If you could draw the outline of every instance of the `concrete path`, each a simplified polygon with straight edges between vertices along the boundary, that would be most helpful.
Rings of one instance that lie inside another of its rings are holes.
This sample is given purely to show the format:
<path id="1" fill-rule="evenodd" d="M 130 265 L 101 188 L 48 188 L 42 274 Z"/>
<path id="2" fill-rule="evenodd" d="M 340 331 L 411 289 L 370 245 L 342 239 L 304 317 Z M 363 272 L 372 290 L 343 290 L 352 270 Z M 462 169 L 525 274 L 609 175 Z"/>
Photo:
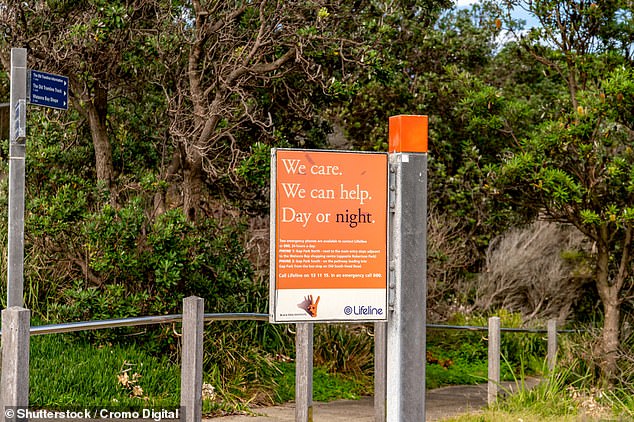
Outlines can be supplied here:
<path id="1" fill-rule="evenodd" d="M 468 412 L 475 412 L 487 406 L 487 388 L 486 384 L 471 386 L 452 386 L 429 390 L 426 395 L 426 421 L 440 421 L 444 418 Z M 313 422 L 374 422 L 373 397 L 366 397 L 359 400 L 341 400 L 327 403 L 315 402 L 313 408 Z M 294 404 L 290 403 L 284 405 L 254 409 L 255 415 L 236 415 L 203 419 L 208 422 L 295 422 Z M 500 391 L 517 391 L 517 387 L 514 383 L 504 382 Z M 539 380 L 535 379 L 528 379 L 524 382 L 527 388 L 531 388 L 537 384 Z"/>

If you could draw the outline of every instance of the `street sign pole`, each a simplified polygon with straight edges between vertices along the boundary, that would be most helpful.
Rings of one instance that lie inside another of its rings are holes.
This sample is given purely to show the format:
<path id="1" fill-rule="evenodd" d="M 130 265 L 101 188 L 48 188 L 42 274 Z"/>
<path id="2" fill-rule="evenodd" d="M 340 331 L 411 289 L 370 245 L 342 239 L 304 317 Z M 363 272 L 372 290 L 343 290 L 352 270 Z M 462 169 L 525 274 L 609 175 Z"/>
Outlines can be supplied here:
<path id="1" fill-rule="evenodd" d="M 386 392 L 386 422 L 415 421 L 425 421 L 426 304 L 426 235 L 427 184 L 427 116 L 395 116 L 390 118 L 389 126 L 390 138 L 390 184 L 391 236 L 389 298 L 390 311 L 387 325 Z"/>
<path id="2" fill-rule="evenodd" d="M 25 191 L 25 148 L 26 126 L 27 50 L 23 48 L 12 48 L 11 54 L 10 106 L 9 111 L 10 115 L 9 176 L 8 244 L 7 307 L 17 306 L 23 307 L 23 279 L 24 257 L 24 213 Z"/>

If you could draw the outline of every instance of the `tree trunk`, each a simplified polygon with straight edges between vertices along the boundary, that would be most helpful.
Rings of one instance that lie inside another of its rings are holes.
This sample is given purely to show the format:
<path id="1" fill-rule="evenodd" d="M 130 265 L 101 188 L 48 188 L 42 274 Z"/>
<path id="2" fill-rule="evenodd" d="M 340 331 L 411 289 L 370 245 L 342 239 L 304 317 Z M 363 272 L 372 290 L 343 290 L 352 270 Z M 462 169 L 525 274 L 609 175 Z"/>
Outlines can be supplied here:
<path id="1" fill-rule="evenodd" d="M 194 156 L 186 156 L 183 162 L 183 210 L 189 221 L 196 221 L 200 216 L 204 185 L 202 163 L 202 158 L 198 153 L 194 153 Z"/>
<path id="2" fill-rule="evenodd" d="M 607 381 L 610 382 L 614 380 L 617 374 L 618 368 L 617 364 L 620 332 L 620 304 L 618 300 L 618 293 L 610 293 L 611 299 L 602 299 L 604 312 L 604 322 L 602 334 L 602 350 L 603 352 L 601 365 L 603 374 Z"/>
<path id="3" fill-rule="evenodd" d="M 114 179 L 114 171 L 112 153 L 112 148 L 108 138 L 106 125 L 107 113 L 107 92 L 106 88 L 95 86 L 94 95 L 92 101 L 87 102 L 87 111 L 95 155 L 95 159 L 97 182 L 103 183 L 111 193 L 111 200 L 116 200 L 116 196 L 112 190 Z"/>
<path id="4" fill-rule="evenodd" d="M 602 332 L 602 340 L 598 347 L 599 356 L 603 359 L 600 362 L 601 370 L 604 377 L 608 382 L 614 381 L 618 369 L 617 365 L 618 351 L 620 339 L 620 312 L 619 287 L 618 283 L 610 283 L 609 272 L 609 252 L 605 243 L 599 241 L 597 255 L 597 277 L 596 284 L 599 296 L 602 302 L 604 313 L 604 320 Z"/>

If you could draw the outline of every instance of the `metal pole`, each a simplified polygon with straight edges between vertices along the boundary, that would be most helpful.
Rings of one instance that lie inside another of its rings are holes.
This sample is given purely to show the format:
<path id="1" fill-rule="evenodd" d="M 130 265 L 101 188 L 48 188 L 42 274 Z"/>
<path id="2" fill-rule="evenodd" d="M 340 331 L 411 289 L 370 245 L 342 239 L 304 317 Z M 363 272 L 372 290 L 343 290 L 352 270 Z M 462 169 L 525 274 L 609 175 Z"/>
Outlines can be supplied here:
<path id="1" fill-rule="evenodd" d="M 500 344 L 501 340 L 500 321 L 500 317 L 491 317 L 488 321 L 488 387 L 487 402 L 490 406 L 496 402 L 500 383 Z"/>
<path id="2" fill-rule="evenodd" d="M 7 307 L 23 307 L 23 277 L 24 255 L 24 216 L 25 176 L 26 96 L 27 74 L 26 68 L 27 52 L 25 48 L 12 48 L 11 53 L 10 111 L 9 182 L 8 215 L 8 244 Z"/>
<path id="3" fill-rule="evenodd" d="M 391 220 L 391 237 L 389 297 L 390 310 L 387 330 L 388 348 L 387 352 L 386 419 L 390 422 L 413 421 L 425 421 L 425 415 L 426 285 L 426 225 L 427 191 L 427 116 L 396 116 L 390 118 L 390 194 L 390 206 L 393 212 Z"/>
<path id="4" fill-rule="evenodd" d="M 29 334 L 30 320 L 30 311 L 20 307 L 11 307 L 2 311 L 2 343 L 1 402 L 2 416 L 1 420 L 6 422 L 19 420 L 15 412 L 10 413 L 18 408 L 27 408 L 29 397 L 29 352 L 30 338 Z"/>
<path id="5" fill-rule="evenodd" d="M 199 422 L 202 418 L 202 387 L 203 355 L 204 301 L 201 297 L 191 296 L 183 299 L 182 346 L 181 387 L 181 407 L 184 417 L 180 419 L 187 422 Z"/>
<path id="6" fill-rule="evenodd" d="M 313 422 L 313 356 L 313 343 L 314 325 L 311 323 L 298 323 L 296 326 L 296 383 L 295 402 L 296 400 L 295 418 L 296 422 Z"/>

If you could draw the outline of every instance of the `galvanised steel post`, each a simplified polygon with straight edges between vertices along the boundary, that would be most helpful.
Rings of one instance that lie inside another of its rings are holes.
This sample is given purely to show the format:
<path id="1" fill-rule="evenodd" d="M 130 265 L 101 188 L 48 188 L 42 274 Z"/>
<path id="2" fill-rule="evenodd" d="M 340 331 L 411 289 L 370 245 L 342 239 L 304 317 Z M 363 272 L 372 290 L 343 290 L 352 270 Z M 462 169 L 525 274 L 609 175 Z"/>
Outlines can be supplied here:
<path id="1" fill-rule="evenodd" d="M 426 245 L 427 181 L 427 116 L 395 116 L 390 118 L 390 165 L 390 194 L 391 224 L 389 299 L 390 310 L 387 331 L 387 357 L 386 418 L 388 422 L 425 421 L 426 304 Z"/>
<path id="2" fill-rule="evenodd" d="M 24 225 L 25 177 L 26 94 L 27 84 L 27 52 L 25 48 L 11 48 L 10 111 L 9 182 L 8 217 L 8 249 L 7 296 L 7 307 L 23 307 Z"/>

